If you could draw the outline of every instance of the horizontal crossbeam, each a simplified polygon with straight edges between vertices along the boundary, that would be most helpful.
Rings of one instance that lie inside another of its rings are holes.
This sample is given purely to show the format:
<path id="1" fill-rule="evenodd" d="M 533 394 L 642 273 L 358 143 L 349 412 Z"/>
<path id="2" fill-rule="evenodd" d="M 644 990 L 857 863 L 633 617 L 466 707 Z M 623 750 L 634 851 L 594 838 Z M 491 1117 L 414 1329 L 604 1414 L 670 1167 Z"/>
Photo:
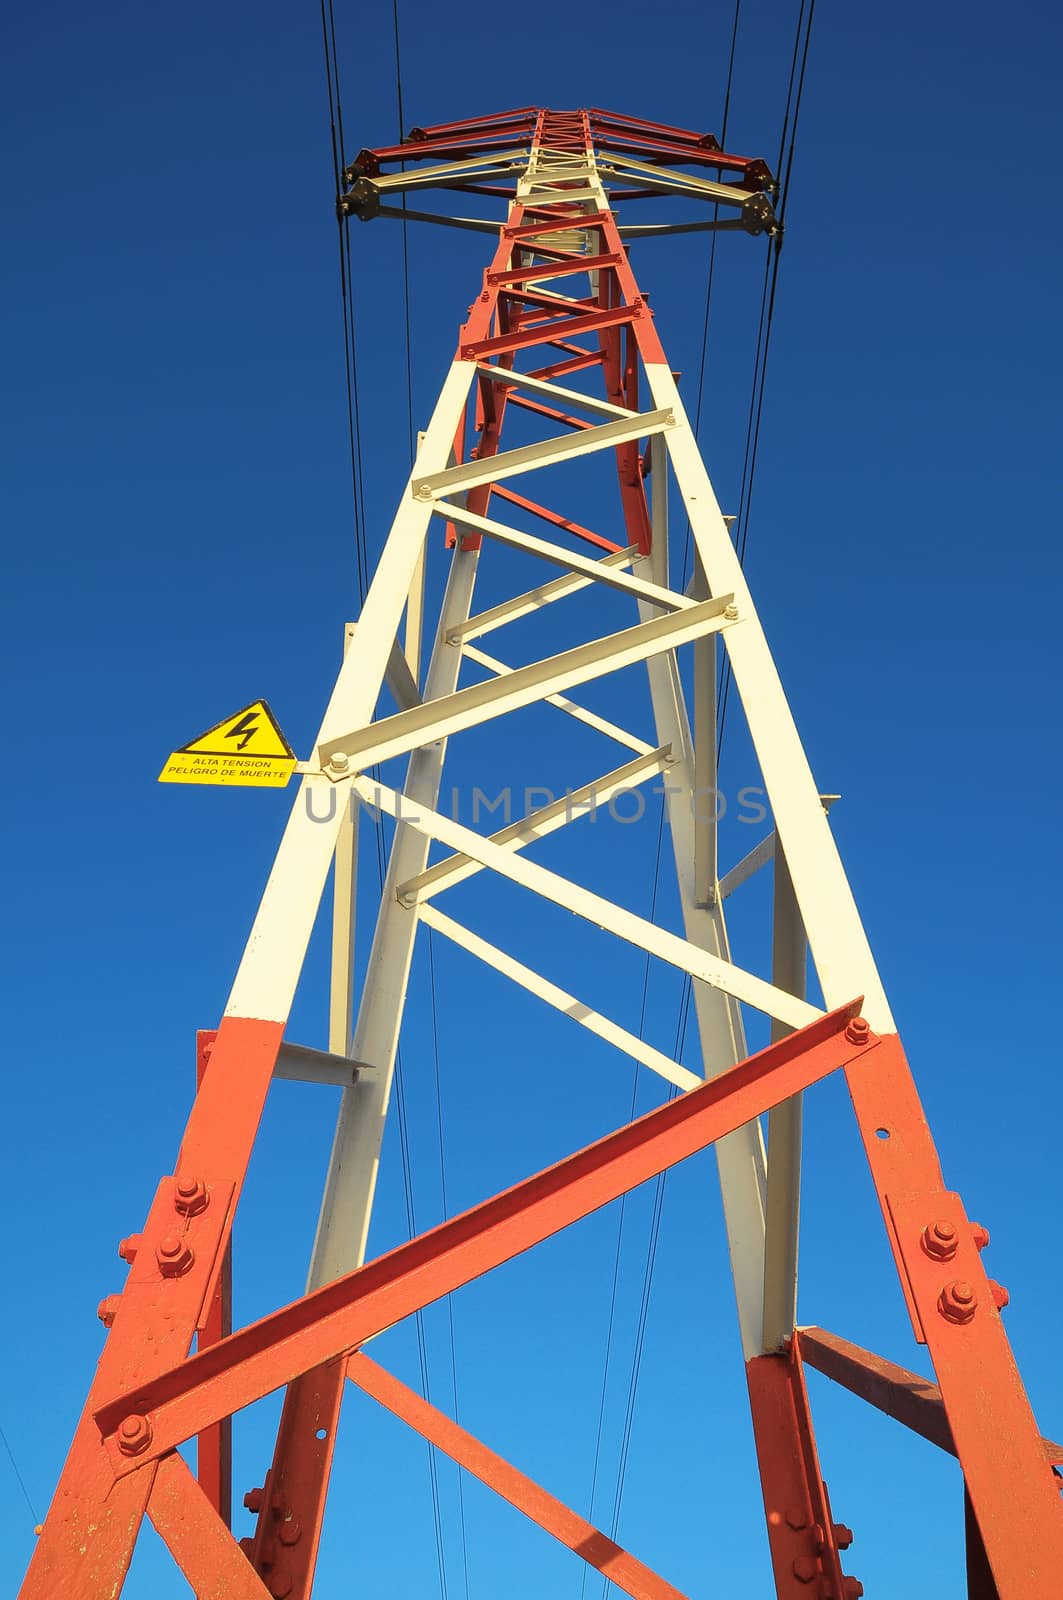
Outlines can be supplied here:
<path id="1" fill-rule="evenodd" d="M 456 465 L 411 481 L 411 490 L 416 499 L 428 501 L 543 467 L 559 461 L 611 448 L 668 430 L 675 426 L 675 415 L 671 409 L 659 409 L 606 423 L 596 427 L 523 446 L 492 456 Z"/>
<path id="2" fill-rule="evenodd" d="M 362 769 L 534 703 L 563 690 L 616 671 L 729 626 L 737 620 L 726 613 L 733 609 L 732 596 L 723 596 L 676 612 L 662 615 L 512 671 L 505 679 L 494 679 L 472 685 L 322 743 L 318 747 L 318 757 L 324 769 L 338 756 L 344 757 L 340 771 L 346 772 L 351 765 Z"/>
<path id="3" fill-rule="evenodd" d="M 93 1414 L 117 1477 L 138 1470 L 202 1430 L 323 1363 L 355 1350 L 372 1336 L 520 1254 L 718 1140 L 788 1098 L 879 1047 L 877 1036 L 846 1029 L 862 1003 L 855 1000 L 698 1087 L 461 1215 L 293 1303 L 96 1407 Z M 125 1421 L 122 1438 L 137 1438 L 139 1452 L 133 1457 L 120 1449 L 118 1432 Z"/>

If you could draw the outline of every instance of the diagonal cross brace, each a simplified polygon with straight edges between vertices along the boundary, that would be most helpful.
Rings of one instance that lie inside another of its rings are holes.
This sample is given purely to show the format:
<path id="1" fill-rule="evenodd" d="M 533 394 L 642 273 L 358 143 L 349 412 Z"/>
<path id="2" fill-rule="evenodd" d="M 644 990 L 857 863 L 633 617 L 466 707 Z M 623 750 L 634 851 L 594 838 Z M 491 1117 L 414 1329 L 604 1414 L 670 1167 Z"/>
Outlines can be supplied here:
<path id="1" fill-rule="evenodd" d="M 93 1411 L 117 1477 L 134 1472 L 220 1418 L 229 1415 L 323 1363 L 354 1349 L 376 1334 L 517 1255 L 718 1140 L 789 1097 L 877 1048 L 880 1041 L 868 1032 L 847 1029 L 862 1002 L 856 1001 L 824 1016 L 726 1072 L 478 1206 L 234 1334 L 127 1393 L 119 1394 Z M 133 1458 L 120 1449 L 118 1430 L 141 1441 Z"/>
<path id="2" fill-rule="evenodd" d="M 684 1600 L 683 1594 L 576 1513 L 360 1351 L 349 1358 L 346 1375 L 356 1385 L 544 1529 L 635 1600 Z"/>

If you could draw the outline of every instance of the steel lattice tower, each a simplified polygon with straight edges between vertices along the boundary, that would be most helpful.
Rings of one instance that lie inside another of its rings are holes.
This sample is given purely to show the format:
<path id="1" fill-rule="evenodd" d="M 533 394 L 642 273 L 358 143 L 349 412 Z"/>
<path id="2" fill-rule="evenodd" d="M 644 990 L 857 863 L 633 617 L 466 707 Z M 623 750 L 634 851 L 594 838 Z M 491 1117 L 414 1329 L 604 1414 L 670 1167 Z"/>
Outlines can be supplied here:
<path id="1" fill-rule="evenodd" d="M 981 1267 L 986 1236 L 944 1184 L 936 1152 L 826 816 L 742 571 L 624 241 L 653 229 L 618 222 L 625 199 L 673 192 L 724 210 L 717 227 L 772 234 L 774 181 L 764 163 L 727 154 L 708 136 L 608 113 L 525 110 L 415 131 L 404 145 L 363 153 L 346 175 L 346 213 L 420 215 L 388 199 L 424 189 L 502 196 L 506 220 L 449 219 L 489 235 L 493 249 L 348 645 L 219 1028 L 199 1036 L 199 1086 L 174 1175 L 162 1179 L 140 1237 L 122 1242 L 130 1269 L 123 1293 L 101 1310 L 110 1335 L 22 1592 L 26 1600 L 108 1600 L 120 1591 L 145 1513 L 200 1597 L 309 1597 L 344 1386 L 354 1382 L 639 1600 L 677 1596 L 674 1588 L 389 1374 L 360 1348 L 373 1336 L 712 1143 L 717 1154 L 776 1591 L 781 1596 L 853 1597 L 863 1590 L 840 1566 L 849 1531 L 834 1522 L 818 1464 L 803 1370 L 811 1364 L 959 1458 L 966 1489 L 969 1594 L 1047 1600 L 1063 1593 L 1063 1514 L 1053 1467 L 1063 1452 L 1039 1435 L 998 1312 L 1004 1296 Z M 666 1105 L 380 1258 L 364 1260 L 414 941 L 425 925 L 573 1020 L 617 1048 L 682 1091 Z M 795 1331 L 802 1090 L 837 1071 L 844 1073 L 916 1341 L 928 1345 L 938 1387 L 817 1328 Z M 230 1228 L 273 1075 L 311 1077 L 344 1087 L 305 1297 L 234 1333 L 228 1327 Z M 444 891 L 489 872 L 691 977 L 704 1079 L 504 950 L 504 929 L 476 931 L 438 909 Z M 439 800 L 449 737 L 541 705 L 624 757 L 591 781 L 575 772 L 569 793 L 486 837 L 446 814 Z M 535 861 L 535 843 L 617 795 L 663 779 L 683 918 L 681 934 L 624 909 L 624 883 L 608 898 Z M 721 879 L 714 821 L 692 798 L 716 787 L 716 658 L 723 646 L 772 808 L 775 832 Z M 515 668 L 473 642 L 580 592 L 629 606 L 627 625 Z M 287 1389 L 271 1468 L 250 1502 L 258 1531 L 240 1547 L 229 1532 L 230 1418 L 279 1387 Z M 328 1052 L 297 1046 L 283 1036 L 332 863 L 336 864 Z M 358 803 L 397 820 L 368 966 L 355 1004 L 352 919 Z M 761 975 L 734 964 L 728 945 L 725 902 L 757 868 L 774 864 L 773 970 Z M 581 685 L 643 663 L 655 726 L 636 733 L 568 698 Z M 555 505 L 599 452 L 615 459 L 623 539 L 609 539 Z M 560 571 L 535 589 L 474 612 L 476 570 L 486 550 L 497 563 L 532 554 Z M 445 531 L 452 558 L 438 618 L 425 618 L 425 540 Z M 670 488 L 691 524 L 695 578 L 681 591 L 667 537 Z M 771 1019 L 772 1043 L 750 1057 L 743 1027 L 747 1009 Z M 550 437 L 504 447 L 504 425 L 530 416 Z M 370 775 L 394 757 L 409 757 L 402 790 Z M 694 704 L 688 713 L 676 652 L 693 650 Z M 827 1010 L 804 997 L 807 948 Z M 197 1477 L 177 1448 L 198 1439 Z M 377 712 L 385 685 L 398 709 Z"/>

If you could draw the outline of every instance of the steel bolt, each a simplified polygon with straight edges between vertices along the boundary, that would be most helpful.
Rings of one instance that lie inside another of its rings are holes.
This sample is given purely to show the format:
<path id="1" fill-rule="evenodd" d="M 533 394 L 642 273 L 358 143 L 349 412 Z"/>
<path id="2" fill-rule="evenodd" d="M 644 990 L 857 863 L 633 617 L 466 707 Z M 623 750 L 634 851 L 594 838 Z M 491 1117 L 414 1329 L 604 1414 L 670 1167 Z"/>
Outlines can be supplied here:
<path id="1" fill-rule="evenodd" d="M 971 1226 L 972 1237 L 976 1248 L 979 1252 L 983 1251 L 990 1243 L 990 1233 L 983 1225 L 976 1223 L 972 1223 Z"/>
<path id="2" fill-rule="evenodd" d="M 800 1582 L 806 1584 L 815 1581 L 819 1571 L 818 1562 L 811 1556 L 806 1555 L 797 1557 L 793 1562 L 792 1567 L 793 1576 Z"/>
<path id="3" fill-rule="evenodd" d="M 134 1234 L 119 1241 L 118 1250 L 119 1257 L 130 1265 L 134 1262 L 140 1245 L 142 1236 L 138 1234 Z"/>
<path id="4" fill-rule="evenodd" d="M 836 1547 L 841 1550 L 846 1550 L 852 1545 L 854 1537 L 852 1530 L 846 1525 L 834 1523 L 832 1529 Z"/>
<path id="5" fill-rule="evenodd" d="M 1010 1296 L 1008 1289 L 995 1280 L 989 1280 L 989 1286 L 994 1305 L 998 1311 L 1002 1310 L 1009 1304 Z"/>
<path id="6" fill-rule="evenodd" d="M 131 1413 L 119 1425 L 117 1437 L 119 1450 L 125 1455 L 132 1456 L 142 1453 L 152 1441 L 152 1429 L 147 1417 L 141 1414 Z"/>
<path id="7" fill-rule="evenodd" d="M 239 1547 L 248 1559 L 251 1560 L 254 1543 L 254 1539 L 250 1535 L 242 1538 L 238 1541 Z"/>
<path id="8" fill-rule="evenodd" d="M 290 1574 L 279 1573 L 270 1579 L 269 1592 L 277 1600 L 282 1600 L 291 1593 L 293 1585 L 293 1580 Z"/>
<path id="9" fill-rule="evenodd" d="M 179 1213 L 189 1217 L 197 1215 L 205 1210 L 209 1202 L 209 1194 L 205 1183 L 199 1177 L 187 1178 L 177 1180 L 174 1193 L 174 1206 Z"/>
<path id="10" fill-rule="evenodd" d="M 739 609 L 736 603 L 730 603 L 724 609 L 723 614 L 724 620 L 731 621 L 737 620 L 739 613 Z"/>
<path id="11" fill-rule="evenodd" d="M 330 758 L 329 765 L 335 772 L 346 772 L 349 767 L 349 756 L 344 751 L 337 751 Z"/>
<path id="12" fill-rule="evenodd" d="M 845 1576 L 843 1580 L 844 1594 L 843 1600 L 860 1600 L 864 1593 L 864 1587 L 859 1580 L 851 1576 Z"/>
<path id="13" fill-rule="evenodd" d="M 97 1309 L 97 1315 L 99 1319 L 108 1330 L 112 1326 L 121 1302 L 121 1297 L 115 1293 L 107 1296 L 99 1302 Z"/>
<path id="14" fill-rule="evenodd" d="M 959 1324 L 969 1323 L 974 1317 L 977 1306 L 977 1292 L 972 1284 L 965 1280 L 955 1280 L 945 1285 L 940 1294 L 938 1303 L 940 1312 L 947 1320 Z"/>
<path id="15" fill-rule="evenodd" d="M 786 1523 L 793 1531 L 802 1531 L 808 1524 L 808 1517 L 802 1508 L 796 1505 L 789 1508 L 785 1514 Z"/>
<path id="16" fill-rule="evenodd" d="M 924 1229 L 921 1238 L 922 1247 L 927 1254 L 936 1260 L 943 1261 L 949 1260 L 956 1254 L 959 1243 L 959 1236 L 956 1227 L 945 1218 L 928 1224 Z"/>
<path id="17" fill-rule="evenodd" d="M 264 1502 L 264 1489 L 256 1486 L 244 1494 L 243 1501 L 244 1506 L 256 1516 L 261 1510 Z"/>
<path id="18" fill-rule="evenodd" d="M 194 1252 L 183 1236 L 175 1232 L 171 1232 L 164 1237 L 156 1248 L 156 1259 L 161 1274 L 165 1277 L 179 1277 L 189 1270 L 194 1261 Z"/>
<path id="19" fill-rule="evenodd" d="M 867 1044 L 870 1033 L 870 1026 L 863 1017 L 854 1017 L 849 1022 L 845 1030 L 845 1037 L 848 1042 L 859 1045 Z"/>
<path id="20" fill-rule="evenodd" d="M 297 1519 L 292 1519 L 281 1522 L 278 1531 L 278 1537 L 281 1543 L 287 1546 L 294 1546 L 301 1537 L 301 1525 Z"/>

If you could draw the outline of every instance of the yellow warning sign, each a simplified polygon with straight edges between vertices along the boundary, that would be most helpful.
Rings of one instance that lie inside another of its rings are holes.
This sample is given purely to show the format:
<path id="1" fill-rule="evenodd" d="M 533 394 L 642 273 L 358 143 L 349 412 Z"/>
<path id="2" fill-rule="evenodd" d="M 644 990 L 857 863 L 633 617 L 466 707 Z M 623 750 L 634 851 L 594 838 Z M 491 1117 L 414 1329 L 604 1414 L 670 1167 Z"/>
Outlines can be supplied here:
<path id="1" fill-rule="evenodd" d="M 159 776 L 159 782 L 284 787 L 295 767 L 296 759 L 268 705 L 264 700 L 258 700 L 222 721 L 171 755 Z"/>

